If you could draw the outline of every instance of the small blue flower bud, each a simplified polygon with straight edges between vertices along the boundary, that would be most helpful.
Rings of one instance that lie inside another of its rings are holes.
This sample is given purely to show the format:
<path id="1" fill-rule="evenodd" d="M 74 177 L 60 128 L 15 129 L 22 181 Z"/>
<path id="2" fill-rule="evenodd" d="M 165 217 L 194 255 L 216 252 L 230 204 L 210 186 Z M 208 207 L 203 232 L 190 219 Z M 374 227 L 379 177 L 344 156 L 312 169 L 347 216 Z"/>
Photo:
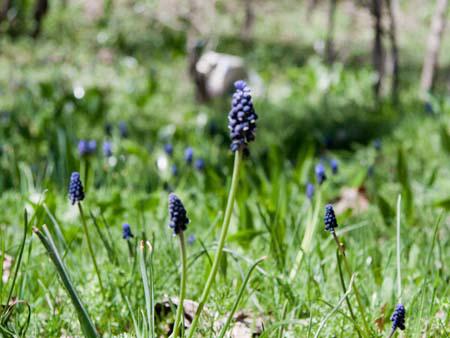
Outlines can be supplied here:
<path id="1" fill-rule="evenodd" d="M 83 200 L 85 198 L 83 186 L 80 178 L 80 174 L 77 172 L 73 172 L 71 175 L 69 187 L 69 199 L 72 205 Z"/>
<path id="2" fill-rule="evenodd" d="M 254 109 L 250 89 L 244 81 L 240 80 L 234 84 L 236 90 L 233 96 L 231 110 L 228 117 L 229 122 L 228 126 L 230 131 L 231 143 L 231 150 L 235 152 L 242 149 L 246 154 L 248 151 L 248 143 L 255 140 L 256 124 L 258 117 Z"/>
<path id="3" fill-rule="evenodd" d="M 202 158 L 196 160 L 194 165 L 197 170 L 202 171 L 204 170 L 205 166 L 205 162 Z"/>
<path id="4" fill-rule="evenodd" d="M 103 152 L 105 157 L 111 157 L 112 155 L 112 146 L 111 142 L 107 141 L 106 140 L 103 144 Z"/>
<path id="5" fill-rule="evenodd" d="M 192 245 L 195 241 L 196 239 L 194 235 L 190 235 L 188 238 L 188 241 L 187 241 L 189 245 Z"/>
<path id="6" fill-rule="evenodd" d="M 405 329 L 405 309 L 403 305 L 402 304 L 398 304 L 391 318 L 392 324 L 392 331 L 395 331 L 398 327 L 401 331 Z"/>
<path id="7" fill-rule="evenodd" d="M 330 161 L 330 165 L 332 172 L 334 175 L 337 174 L 339 169 L 337 160 L 335 159 L 331 159 Z"/>
<path id="8" fill-rule="evenodd" d="M 173 148 L 172 144 L 168 143 L 169 144 L 165 144 L 164 147 L 164 151 L 165 151 L 167 155 L 171 156 L 173 153 Z"/>
<path id="9" fill-rule="evenodd" d="M 324 181 L 325 181 L 327 177 L 326 176 L 325 169 L 322 163 L 318 163 L 315 168 L 315 172 L 317 181 L 320 186 Z"/>
<path id="10" fill-rule="evenodd" d="M 193 160 L 193 149 L 190 147 L 189 147 L 185 149 L 184 157 L 185 161 L 189 164 L 191 164 Z"/>
<path id="11" fill-rule="evenodd" d="M 118 126 L 119 128 L 119 133 L 122 138 L 127 138 L 128 136 L 128 129 L 127 125 L 125 121 L 120 121 Z"/>
<path id="12" fill-rule="evenodd" d="M 332 233 L 334 232 L 336 227 L 338 227 L 337 221 L 335 215 L 333 208 L 331 204 L 327 204 L 325 208 L 325 214 L 324 218 L 325 230 L 326 230 Z"/>
<path id="13" fill-rule="evenodd" d="M 133 233 L 131 231 L 130 225 L 128 223 L 124 223 L 122 226 L 122 233 L 123 239 L 128 240 L 134 237 Z"/>
<path id="14" fill-rule="evenodd" d="M 179 234 L 187 229 L 187 225 L 189 222 L 189 218 L 187 217 L 187 213 L 182 202 L 174 193 L 170 193 L 169 196 L 169 226 L 174 232 L 175 235 Z"/>

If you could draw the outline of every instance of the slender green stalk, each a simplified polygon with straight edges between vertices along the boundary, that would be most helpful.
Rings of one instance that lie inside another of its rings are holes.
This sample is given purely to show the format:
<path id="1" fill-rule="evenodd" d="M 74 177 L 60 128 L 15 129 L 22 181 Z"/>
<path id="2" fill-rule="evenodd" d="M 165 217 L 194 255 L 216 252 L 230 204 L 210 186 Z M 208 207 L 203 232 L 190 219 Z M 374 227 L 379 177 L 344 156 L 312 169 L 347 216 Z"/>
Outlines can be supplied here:
<path id="1" fill-rule="evenodd" d="M 401 302 L 402 293 L 401 276 L 401 247 L 400 249 L 401 243 L 400 237 L 401 217 L 401 195 L 399 194 L 397 201 L 397 284 L 398 300 L 400 304 Z"/>
<path id="2" fill-rule="evenodd" d="M 44 235 L 38 228 L 33 228 L 33 230 L 37 235 L 46 249 L 59 275 L 64 286 L 70 297 L 78 316 L 78 317 L 83 334 L 88 338 L 97 338 L 98 334 L 95 327 L 76 290 L 71 280 L 66 267 L 55 245 L 50 233 L 44 224 L 43 229 L 45 233 Z"/>
<path id="3" fill-rule="evenodd" d="M 234 204 L 239 178 L 239 170 L 242 159 L 242 151 L 237 151 L 235 154 L 232 180 L 223 222 L 220 236 L 213 265 L 202 293 L 199 304 L 188 334 L 188 338 L 194 337 L 200 316 L 208 299 L 211 288 L 218 270 L 230 222 Z"/>
<path id="4" fill-rule="evenodd" d="M 82 206 L 80 202 L 77 203 L 80 214 L 80 217 L 82 221 L 83 227 L 84 232 L 86 237 L 88 247 L 94 266 L 98 279 L 101 290 L 104 297 L 106 297 L 106 291 L 104 288 L 100 273 L 95 256 L 91 242 L 85 217 L 84 215 Z"/>
<path id="5" fill-rule="evenodd" d="M 336 253 L 336 255 L 338 266 L 339 275 L 341 284 L 344 294 L 346 294 L 347 290 L 342 270 L 341 261 L 339 255 L 339 249 Z M 346 303 L 348 308 L 356 330 L 357 330 L 358 336 L 361 337 L 360 329 L 357 325 L 356 322 L 356 318 L 355 316 L 350 302 L 349 297 L 346 297 Z"/>
<path id="6" fill-rule="evenodd" d="M 156 337 L 155 333 L 154 322 L 153 308 L 154 304 L 153 299 L 153 275 L 150 276 L 150 283 L 147 273 L 145 255 L 145 245 L 146 243 L 150 251 L 152 251 L 152 248 L 149 242 L 141 241 L 139 247 L 139 256 L 141 277 L 143 282 L 145 302 L 146 307 L 147 323 L 147 328 L 151 334 L 152 338 Z M 152 260 L 150 264 L 152 266 Z"/>
<path id="7" fill-rule="evenodd" d="M 8 306 L 12 297 L 12 295 L 17 278 L 20 266 L 22 261 L 23 253 L 25 246 L 26 238 L 28 227 L 28 216 L 26 210 L 24 212 L 24 233 L 21 245 L 19 249 L 19 252 L 17 262 L 15 268 L 13 279 L 6 303 L 6 306 Z M 1 262 L 2 262 L 3 265 L 3 259 Z"/>
<path id="8" fill-rule="evenodd" d="M 185 297 L 186 290 L 187 268 L 187 262 L 185 241 L 183 232 L 180 232 L 178 236 L 179 238 L 180 249 L 181 265 L 181 275 L 180 290 L 179 303 L 177 309 L 176 316 L 173 333 L 172 337 L 177 338 L 179 335 L 180 327 L 184 322 L 183 318 L 184 318 L 183 304 Z"/>
<path id="9" fill-rule="evenodd" d="M 294 264 L 289 274 L 288 281 L 290 285 L 294 280 L 297 275 L 300 268 L 305 254 L 310 252 L 313 239 L 317 227 L 318 221 L 318 214 L 320 209 L 321 201 L 321 190 L 319 186 L 315 200 L 314 208 L 309 210 L 308 220 L 305 231 L 300 248 L 295 259 Z M 282 316 L 282 321 L 286 317 L 288 305 L 288 300 L 286 299 L 283 305 Z M 282 338 L 284 333 L 284 326 L 281 326 L 278 333 L 278 338 Z"/>
<path id="10" fill-rule="evenodd" d="M 235 312 L 236 312 L 237 308 L 245 290 L 247 284 L 249 280 L 252 273 L 257 266 L 259 264 L 267 258 L 268 257 L 264 256 L 253 263 L 253 264 L 250 268 L 242 284 L 237 297 L 233 305 L 233 307 L 230 313 L 229 313 L 225 323 L 221 330 L 219 335 L 218 338 L 223 338 L 230 324 Z"/>
<path id="11" fill-rule="evenodd" d="M 356 285 L 356 283 L 354 283 L 353 289 L 354 291 L 358 307 L 362 317 L 364 326 L 367 334 L 371 333 L 371 331 L 369 325 L 367 321 L 366 314 L 364 308 L 362 304 L 361 297 L 358 289 Z M 335 240 L 341 253 L 346 271 L 349 276 L 353 275 L 345 253 L 345 249 L 344 245 L 340 242 L 338 237 L 334 230 L 332 233 Z"/>
<path id="12" fill-rule="evenodd" d="M 321 322 L 319 326 L 318 330 L 315 335 L 314 338 L 318 338 L 320 335 L 321 330 L 322 330 L 325 325 L 327 320 L 336 312 L 348 296 L 350 293 L 354 284 L 354 275 L 351 275 L 350 283 L 349 284 L 348 289 L 341 298 L 338 303 L 324 318 Z"/>

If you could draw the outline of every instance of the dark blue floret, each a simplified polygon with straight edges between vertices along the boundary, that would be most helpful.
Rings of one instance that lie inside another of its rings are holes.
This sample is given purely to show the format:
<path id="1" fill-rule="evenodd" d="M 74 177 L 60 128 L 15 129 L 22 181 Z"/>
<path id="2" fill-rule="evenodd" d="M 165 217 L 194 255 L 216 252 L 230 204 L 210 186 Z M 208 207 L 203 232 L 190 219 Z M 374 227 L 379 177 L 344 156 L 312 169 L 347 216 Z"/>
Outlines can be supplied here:
<path id="1" fill-rule="evenodd" d="M 127 125 L 125 121 L 120 121 L 118 126 L 119 128 L 119 133 L 122 138 L 127 138 L 128 136 L 128 129 Z"/>
<path id="2" fill-rule="evenodd" d="M 324 218 L 325 230 L 329 231 L 330 232 L 334 232 L 336 227 L 338 227 L 337 221 L 335 215 L 333 208 L 331 204 L 327 204 L 325 208 L 325 214 Z"/>
<path id="3" fill-rule="evenodd" d="M 122 231 L 123 239 L 128 240 L 134 237 L 133 233 L 131 231 L 130 225 L 128 223 L 124 223 L 122 226 Z"/>
<path id="4" fill-rule="evenodd" d="M 189 147 L 185 149 L 184 157 L 185 161 L 189 164 L 191 164 L 193 160 L 193 149 L 190 147 Z"/>
<path id="5" fill-rule="evenodd" d="M 169 144 L 165 144 L 164 147 L 164 151 L 165 151 L 168 156 L 169 154 L 169 156 L 173 154 L 173 148 L 172 144 L 168 143 Z"/>
<path id="6" fill-rule="evenodd" d="M 324 181 L 325 181 L 327 177 L 326 176 L 325 169 L 322 163 L 318 163 L 315 168 L 315 172 L 317 181 L 320 186 Z"/>
<path id="7" fill-rule="evenodd" d="M 103 144 L 103 151 L 105 156 L 107 157 L 111 157 L 112 155 L 112 146 L 111 142 L 107 141 L 106 140 Z"/>
<path id="8" fill-rule="evenodd" d="M 397 304 L 396 308 L 391 318 L 392 324 L 392 329 L 394 332 L 398 327 L 401 331 L 405 329 L 405 309 L 403 305 L 401 304 Z"/>
<path id="9" fill-rule="evenodd" d="M 205 166 L 205 162 L 202 158 L 196 160 L 194 165 L 196 169 L 200 171 L 204 170 Z"/>
<path id="10" fill-rule="evenodd" d="M 97 145 L 95 140 L 80 140 L 78 144 L 78 149 L 79 155 L 83 157 L 86 156 L 94 154 L 96 150 L 96 147 Z"/>
<path id="11" fill-rule="evenodd" d="M 229 126 L 231 141 L 231 150 L 235 152 L 242 149 L 246 154 L 248 151 L 248 143 L 255 140 L 256 120 L 259 118 L 255 112 L 252 100 L 250 89 L 244 81 L 240 80 L 234 84 L 236 90 L 233 95 L 231 111 L 229 113 Z"/>
<path id="12" fill-rule="evenodd" d="M 375 149 L 375 150 L 380 151 L 382 147 L 382 144 L 381 139 L 378 138 L 374 140 L 373 145 Z"/>
<path id="13" fill-rule="evenodd" d="M 311 183 L 307 183 L 306 189 L 306 193 L 307 197 L 311 200 L 313 198 L 314 192 L 315 189 L 313 184 Z"/>
<path id="14" fill-rule="evenodd" d="M 80 178 L 80 174 L 77 172 L 73 172 L 71 175 L 69 187 L 69 198 L 72 205 L 83 200 L 85 196 L 83 186 Z"/>
<path id="15" fill-rule="evenodd" d="M 335 159 L 331 159 L 330 162 L 330 166 L 333 174 L 337 174 L 339 169 L 337 160 Z"/>
<path id="16" fill-rule="evenodd" d="M 178 174 L 178 168 L 176 164 L 173 164 L 171 167 L 171 171 L 173 176 L 177 176 Z"/>
<path id="17" fill-rule="evenodd" d="M 169 227 L 173 230 L 175 235 L 179 234 L 187 229 L 187 225 L 189 222 L 186 211 L 183 204 L 179 198 L 172 192 L 169 196 Z"/>

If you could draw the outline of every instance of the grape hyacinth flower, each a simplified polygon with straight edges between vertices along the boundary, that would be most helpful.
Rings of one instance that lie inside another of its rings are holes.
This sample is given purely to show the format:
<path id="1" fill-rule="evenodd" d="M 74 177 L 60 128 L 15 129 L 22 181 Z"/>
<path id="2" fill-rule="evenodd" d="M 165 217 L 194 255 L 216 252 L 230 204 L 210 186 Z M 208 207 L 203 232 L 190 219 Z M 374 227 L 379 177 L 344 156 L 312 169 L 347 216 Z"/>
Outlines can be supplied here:
<path id="1" fill-rule="evenodd" d="M 171 171 L 173 176 L 177 176 L 178 174 L 178 168 L 176 164 L 173 164 L 171 167 Z"/>
<path id="2" fill-rule="evenodd" d="M 325 171 L 325 169 L 322 163 L 318 163 L 315 168 L 315 172 L 317 181 L 320 186 L 327 178 Z"/>
<path id="3" fill-rule="evenodd" d="M 205 166 L 205 162 L 202 158 L 196 160 L 194 165 L 197 170 L 202 171 L 204 170 Z"/>
<path id="4" fill-rule="evenodd" d="M 186 211 L 182 202 L 174 193 L 169 193 L 169 215 L 170 219 L 169 226 L 174 232 L 174 235 L 178 235 L 180 251 L 181 267 L 181 276 L 180 287 L 179 304 L 177 308 L 173 330 L 173 334 L 171 337 L 178 338 L 180 330 L 183 323 L 183 305 L 186 292 L 187 266 L 187 262 L 186 247 L 184 237 L 184 232 L 186 229 L 189 222 Z"/>
<path id="5" fill-rule="evenodd" d="M 80 178 L 80 174 L 77 172 L 73 172 L 71 175 L 69 187 L 69 198 L 72 205 L 83 200 L 85 198 L 83 186 Z"/>
<path id="6" fill-rule="evenodd" d="M 330 163 L 330 166 L 333 174 L 335 175 L 337 174 L 339 169 L 338 165 L 338 161 L 335 159 L 331 159 L 329 163 Z"/>
<path id="7" fill-rule="evenodd" d="M 170 217 L 169 226 L 174 232 L 174 236 L 179 234 L 187 229 L 187 225 L 189 222 L 189 218 L 187 217 L 187 213 L 183 204 L 181 200 L 172 192 L 169 196 L 169 215 Z"/>
<path id="8" fill-rule="evenodd" d="M 134 237 L 133 233 L 131 231 L 130 225 L 128 223 L 124 223 L 122 226 L 122 235 L 123 239 L 128 240 Z"/>
<path id="9" fill-rule="evenodd" d="M 185 161 L 189 164 L 191 164 L 193 160 L 193 149 L 190 147 L 189 147 L 185 149 L 184 156 Z"/>
<path id="10" fill-rule="evenodd" d="M 127 125 L 125 121 L 120 121 L 118 126 L 119 128 L 119 133 L 122 138 L 127 138 L 128 136 L 128 129 Z"/>
<path id="11" fill-rule="evenodd" d="M 167 155 L 171 156 L 173 153 L 173 148 L 172 144 L 168 143 L 164 145 L 164 150 Z"/>
<path id="12" fill-rule="evenodd" d="M 106 140 L 103 144 L 103 152 L 105 157 L 111 157 L 112 155 L 112 146 L 111 142 L 107 141 Z"/>
<path id="13" fill-rule="evenodd" d="M 380 150 L 381 152 L 382 144 L 381 139 L 378 138 L 374 140 L 373 145 L 375 150 L 379 152 Z"/>
<path id="14" fill-rule="evenodd" d="M 391 337 L 398 327 L 401 331 L 405 329 L 405 309 L 403 305 L 398 303 L 393 314 L 391 317 L 392 325 L 392 330 Z"/>
<path id="15" fill-rule="evenodd" d="M 314 193 L 314 189 L 315 191 L 314 185 L 312 183 L 308 182 L 306 188 L 306 195 L 308 198 L 308 199 L 312 200 Z"/>
<path id="16" fill-rule="evenodd" d="M 188 244 L 191 245 L 194 243 L 196 239 L 194 235 L 190 235 L 188 238 Z"/>
<path id="17" fill-rule="evenodd" d="M 247 85 L 245 81 L 239 80 L 234 83 L 236 91 L 233 95 L 232 106 L 228 119 L 229 121 L 229 126 L 231 141 L 231 150 L 234 152 L 241 150 L 245 153 L 248 153 L 248 143 L 255 140 L 256 120 L 259 118 L 255 112 L 252 100 L 250 88 Z"/>
<path id="18" fill-rule="evenodd" d="M 333 233 L 335 232 L 335 228 L 338 227 L 337 221 L 335 215 L 333 208 L 331 204 L 327 204 L 325 208 L 325 214 L 324 218 L 325 230 L 330 232 Z"/>
<path id="19" fill-rule="evenodd" d="M 80 156 L 83 157 L 88 156 L 94 154 L 97 148 L 97 144 L 95 140 L 80 140 L 78 144 L 78 151 Z"/>

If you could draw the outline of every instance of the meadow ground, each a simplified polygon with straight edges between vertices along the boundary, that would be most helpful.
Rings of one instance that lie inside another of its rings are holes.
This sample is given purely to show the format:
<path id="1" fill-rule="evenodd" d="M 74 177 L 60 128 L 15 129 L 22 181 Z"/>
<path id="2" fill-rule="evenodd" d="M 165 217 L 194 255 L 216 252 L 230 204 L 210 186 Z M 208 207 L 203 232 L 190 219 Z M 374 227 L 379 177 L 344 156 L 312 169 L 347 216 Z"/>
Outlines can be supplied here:
<path id="1" fill-rule="evenodd" d="M 345 1 L 337 17 L 336 48 L 340 54 L 334 65 L 326 65 L 320 52 L 324 34 L 325 9 L 320 5 L 308 20 L 303 7 L 293 11 L 289 0 L 276 6 L 266 3 L 260 9 L 250 43 L 242 41 L 237 26 L 241 16 L 229 15 L 237 4 L 218 6 L 217 22 L 209 36 L 219 51 L 240 55 L 261 79 L 252 101 L 258 115 L 256 140 L 249 145 L 250 155 L 242 160 L 232 213 L 225 211 L 232 181 L 234 154 L 230 151 L 228 124 L 231 95 L 204 105 L 196 102 L 193 87 L 187 74 L 186 35 L 179 22 L 162 21 L 150 3 L 129 4 L 119 1 L 107 24 L 86 17 L 77 3 L 49 11 L 43 33 L 37 40 L 0 35 L 0 253 L 2 277 L 0 291 L 0 333 L 6 337 L 75 337 L 87 334 L 89 324 L 69 295 L 47 251 L 58 249 L 74 287 L 98 333 L 106 337 L 135 337 L 166 336 L 172 329 L 181 276 L 178 238 L 169 227 L 168 196 L 173 190 L 182 200 L 190 221 L 185 232 L 187 259 L 186 299 L 198 303 L 213 263 L 223 220 L 230 216 L 230 226 L 216 277 L 197 330 L 197 337 L 217 337 L 240 294 L 228 335 L 244 337 L 245 330 L 263 337 L 387 337 L 391 331 L 391 316 L 400 300 L 406 309 L 406 330 L 394 334 L 406 337 L 446 337 L 450 335 L 450 217 L 450 102 L 448 78 L 450 39 L 444 39 L 440 69 L 435 89 L 425 102 L 417 94 L 424 45 L 432 9 L 418 1 L 401 7 L 404 28 L 400 30 L 401 80 L 398 101 L 392 102 L 387 85 L 380 99 L 373 96 L 374 74 L 370 66 L 370 29 L 363 11 Z M 68 200 L 68 184 L 73 171 L 79 171 L 85 189 L 82 212 Z M 346 250 L 345 260 L 323 222 L 326 204 L 333 204 L 339 226 L 335 231 Z M 95 151 L 80 149 L 79 140 L 96 140 Z M 124 239 L 123 226 L 128 223 L 135 237 Z M 260 257 L 267 257 L 254 268 L 246 281 L 248 270 Z M 186 323 L 190 324 L 193 312 L 186 303 Z M 319 185 L 320 175 L 321 163 L 328 179 Z M 54 249 L 42 245 L 50 236 L 54 239 Z M 415 6 L 423 4 L 423 16 L 416 15 Z M 29 219 L 25 228 L 24 209 Z M 347 14 L 357 11 L 354 20 Z M 397 279 L 400 259 L 401 279 Z"/>

